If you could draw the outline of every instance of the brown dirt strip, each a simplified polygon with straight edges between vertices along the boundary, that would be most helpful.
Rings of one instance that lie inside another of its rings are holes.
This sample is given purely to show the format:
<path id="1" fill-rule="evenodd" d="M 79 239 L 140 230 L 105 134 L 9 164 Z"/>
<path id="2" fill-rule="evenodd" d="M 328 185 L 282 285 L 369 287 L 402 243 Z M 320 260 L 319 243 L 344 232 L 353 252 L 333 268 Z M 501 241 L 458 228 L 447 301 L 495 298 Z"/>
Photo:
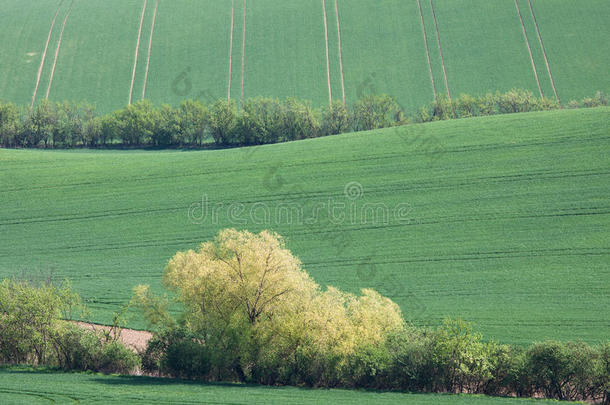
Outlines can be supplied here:
<path id="1" fill-rule="evenodd" d="M 325 0 L 322 0 L 323 12 L 323 16 L 325 36 L 326 57 L 327 77 L 329 96 L 329 105 L 332 105 L 332 92 L 330 76 L 330 67 L 329 56 L 328 33 L 327 14 L 326 9 Z"/>
<path id="2" fill-rule="evenodd" d="M 143 331 L 121 328 L 120 333 L 120 341 L 127 347 L 137 352 L 143 351 L 145 349 L 148 342 L 153 334 L 147 331 Z M 78 326 L 93 331 L 104 331 L 111 332 L 111 327 L 89 323 L 81 322 L 73 322 Z"/>
<path id="3" fill-rule="evenodd" d="M 520 7 L 517 0 L 515 0 L 515 4 L 520 21 L 524 37 L 527 47 L 534 74 L 537 84 L 539 90 L 540 98 L 544 97 L 541 87 L 540 82 L 536 68 L 529 40 L 525 27 Z"/>
<path id="4" fill-rule="evenodd" d="M 41 63 L 38 70 L 37 79 L 32 99 L 31 108 L 33 108 L 42 73 L 43 68 L 45 59 L 53 29 L 62 4 L 63 4 L 63 0 L 61 0 L 58 6 L 54 17 L 51 24 L 43 53 L 42 52 Z"/>
<path id="5" fill-rule="evenodd" d="M 156 0 L 154 11 L 152 19 L 150 35 L 148 47 L 147 60 L 145 71 L 144 81 L 142 95 L 142 101 L 145 97 L 146 89 L 147 85 L 147 81 L 150 63 L 152 43 L 155 24 L 159 1 L 160 0 Z"/>
<path id="6" fill-rule="evenodd" d="M 428 41 L 427 34 L 424 22 L 423 13 L 421 4 L 421 0 L 417 0 L 420 16 L 422 28 L 423 35 L 425 44 L 428 67 L 431 82 L 433 91 L 434 101 L 437 97 L 437 91 L 432 69 L 431 60 Z"/>
<path id="7" fill-rule="evenodd" d="M 343 104 L 346 104 L 345 85 L 344 78 L 344 74 L 342 54 L 341 32 L 340 25 L 340 21 L 338 7 L 338 0 L 335 0 L 336 21 L 337 25 L 338 41 L 339 59 L 342 90 L 342 94 Z"/>
<path id="8" fill-rule="evenodd" d="M 137 40 L 134 60 L 131 83 L 130 87 L 128 103 L 130 105 L 131 103 L 135 79 L 139 48 L 140 43 L 143 24 L 146 7 L 148 0 L 144 0 L 142 10 Z"/>
<path id="9" fill-rule="evenodd" d="M 61 30 L 57 45 L 51 72 L 47 89 L 45 99 L 48 99 L 50 92 L 51 87 L 57 62 L 61 44 L 66 24 L 74 3 L 74 0 L 72 0 L 68 10 L 65 17 L 63 21 Z"/>
<path id="10" fill-rule="evenodd" d="M 232 0 L 232 4 L 231 25 L 230 37 L 229 60 L 229 65 L 228 88 L 228 101 L 232 100 L 231 99 L 231 93 L 232 71 L 232 60 L 233 44 L 234 28 L 235 6 L 235 0 Z"/>
<path id="11" fill-rule="evenodd" d="M 244 100 L 244 95 L 245 73 L 245 68 L 246 36 L 246 20 L 247 0 L 244 0 L 243 21 L 242 45 L 242 69 L 241 92 L 241 103 L 243 106 Z"/>
<path id="12" fill-rule="evenodd" d="M 442 49 L 441 41 L 440 36 L 435 9 L 433 4 L 433 0 L 430 0 L 430 3 L 433 16 L 434 22 L 437 38 L 437 43 L 440 55 L 441 61 L 444 77 L 447 93 L 450 102 L 451 100 L 451 95 L 448 80 Z"/>
<path id="13" fill-rule="evenodd" d="M 545 62 L 546 66 L 551 82 L 555 97 L 561 107 L 561 102 L 559 97 L 557 91 L 554 79 L 552 74 L 545 47 L 542 38 L 537 20 L 534 12 L 533 7 L 531 0 L 528 0 L 529 4 L 530 11 L 534 21 L 538 39 L 543 52 Z"/>

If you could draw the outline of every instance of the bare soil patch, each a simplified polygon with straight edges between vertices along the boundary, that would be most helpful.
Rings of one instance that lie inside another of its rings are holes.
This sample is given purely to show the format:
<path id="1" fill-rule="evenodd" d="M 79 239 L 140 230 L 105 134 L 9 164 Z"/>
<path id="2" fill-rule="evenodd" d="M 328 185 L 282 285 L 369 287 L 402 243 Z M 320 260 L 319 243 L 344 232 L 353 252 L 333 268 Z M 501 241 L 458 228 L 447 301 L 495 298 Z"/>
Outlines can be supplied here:
<path id="1" fill-rule="evenodd" d="M 152 333 L 145 331 L 141 331 L 123 328 L 124 329 L 120 329 L 120 341 L 127 347 L 137 352 L 145 350 L 147 343 L 152 338 Z M 83 322 L 73 322 L 77 325 L 85 329 L 96 331 L 106 331 L 111 332 L 111 327 L 107 326 Z"/>

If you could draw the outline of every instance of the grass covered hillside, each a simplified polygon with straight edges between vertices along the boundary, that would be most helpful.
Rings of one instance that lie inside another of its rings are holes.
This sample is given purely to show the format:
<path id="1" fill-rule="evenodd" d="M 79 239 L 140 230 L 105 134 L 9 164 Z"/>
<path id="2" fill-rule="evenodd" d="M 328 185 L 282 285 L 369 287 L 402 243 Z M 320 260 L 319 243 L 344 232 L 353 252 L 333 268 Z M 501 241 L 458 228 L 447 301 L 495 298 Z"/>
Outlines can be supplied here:
<path id="1" fill-rule="evenodd" d="M 316 105 L 327 104 L 329 99 L 352 102 L 369 93 L 386 93 L 395 97 L 406 110 L 413 111 L 442 93 L 476 95 L 520 87 L 564 102 L 592 95 L 597 91 L 610 92 L 610 80 L 607 73 L 610 62 L 607 17 L 610 13 L 610 3 L 604 0 L 577 2 L 570 0 L 385 0 L 379 3 L 366 0 L 103 0 L 0 0 L 0 99 L 26 105 L 45 98 L 53 100 L 87 101 L 105 113 L 146 97 L 156 103 L 177 103 L 187 98 L 198 98 L 208 102 L 227 97 L 235 99 L 258 96 L 293 97 L 310 100 Z"/>
<path id="2" fill-rule="evenodd" d="M 483 334 L 507 343 L 525 343 L 550 338 L 598 342 L 610 333 L 610 232 L 608 163 L 610 108 L 509 115 L 440 122 L 257 147 L 210 151 L 70 151 L 0 150 L 0 278 L 12 276 L 40 277 L 51 273 L 57 278 L 70 277 L 76 290 L 86 298 L 97 322 L 110 322 L 113 311 L 130 299 L 132 286 L 144 282 L 159 290 L 163 267 L 176 251 L 194 248 L 225 228 L 275 231 L 287 237 L 288 245 L 318 283 L 351 291 L 370 286 L 399 303 L 407 319 L 419 325 L 438 324 L 445 315 L 472 320 Z"/>

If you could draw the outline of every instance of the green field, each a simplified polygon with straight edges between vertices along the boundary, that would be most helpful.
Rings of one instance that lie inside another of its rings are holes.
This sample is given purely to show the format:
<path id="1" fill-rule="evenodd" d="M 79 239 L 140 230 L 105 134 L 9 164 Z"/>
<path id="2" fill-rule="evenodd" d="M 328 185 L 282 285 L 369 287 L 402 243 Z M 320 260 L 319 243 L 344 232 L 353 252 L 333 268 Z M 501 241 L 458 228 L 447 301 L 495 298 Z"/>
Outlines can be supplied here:
<path id="1" fill-rule="evenodd" d="M 202 384 L 155 378 L 106 376 L 95 374 L 82 374 L 35 372 L 24 369 L 0 369 L 0 402 L 4 405 L 50 403 L 86 403 L 105 404 L 128 403 L 161 403 L 184 404 L 203 403 L 226 404 L 316 404 L 323 403 L 342 404 L 365 403 L 422 405 L 433 404 L 516 404 L 550 403 L 550 401 L 507 398 L 495 398 L 476 395 L 448 395 L 388 393 L 380 393 L 369 391 L 327 389 L 303 389 L 291 387 L 271 387 L 230 384 Z"/>
<path id="2" fill-rule="evenodd" d="M 129 299 L 133 285 L 148 282 L 158 291 L 164 263 L 177 251 L 195 247 L 228 226 L 251 230 L 272 229 L 287 237 L 289 248 L 303 261 L 305 269 L 322 285 L 332 285 L 351 291 L 370 286 L 398 302 L 407 319 L 417 324 L 436 325 L 446 316 L 460 316 L 475 323 L 481 333 L 507 343 L 526 343 L 547 338 L 584 340 L 595 344 L 610 335 L 610 236 L 608 151 L 610 146 L 610 108 L 510 115 L 441 122 L 250 148 L 210 151 L 66 151 L 0 150 L 0 277 L 53 272 L 56 278 L 69 277 L 89 303 L 96 322 L 110 322 L 112 312 Z M 344 218 L 332 218 L 323 210 L 310 222 L 286 211 L 302 206 L 309 219 L 318 205 L 331 203 L 344 205 Z M 362 185 L 362 197 L 348 200 L 343 190 L 352 181 Z M 361 218 L 366 206 L 383 210 Z M 131 326 L 144 327 L 137 319 Z M 204 219 L 202 206 L 209 207 Z M 383 206 L 390 210 L 386 219 Z"/>
<path id="3" fill-rule="evenodd" d="M 442 46 L 448 83 L 452 95 L 463 93 L 478 94 L 519 87 L 539 92 L 514 0 L 421 0 L 422 15 L 416 0 L 386 0 L 374 3 L 367 0 L 326 0 L 326 11 L 321 0 L 247 1 L 244 28 L 244 0 L 160 0 L 155 14 L 156 0 L 146 0 L 132 94 L 132 101 L 142 98 L 150 48 L 150 61 L 146 85 L 146 97 L 157 103 L 176 104 L 187 97 L 211 101 L 227 96 L 229 85 L 229 56 L 231 52 L 231 97 L 240 100 L 242 78 L 245 97 L 263 96 L 294 97 L 311 100 L 316 106 L 328 103 L 328 89 L 324 11 L 327 18 L 330 78 L 333 99 L 342 100 L 340 59 L 342 55 L 346 100 L 351 103 L 366 93 L 388 93 L 410 112 L 433 99 L 431 72 L 437 92 L 446 93 L 438 41 Z M 23 0 L 0 0 L 0 98 L 22 104 L 30 104 L 51 23 L 57 12 L 41 74 L 37 101 L 46 96 L 61 31 L 65 26 L 49 96 L 53 100 L 87 101 L 98 106 L 99 111 L 106 112 L 123 107 L 128 101 L 144 0 L 38 0 L 35 7 L 23 7 Z M 599 0 L 576 2 L 572 0 L 531 0 L 547 56 L 545 60 L 528 0 L 518 0 L 543 94 L 554 97 L 546 64 L 547 60 L 562 101 L 590 96 L 597 90 L 610 92 L 608 27 L 606 16 L 610 14 L 610 2 Z M 424 29 L 428 38 L 429 66 L 424 39 Z M 231 15 L 234 19 L 232 53 L 231 48 Z"/>

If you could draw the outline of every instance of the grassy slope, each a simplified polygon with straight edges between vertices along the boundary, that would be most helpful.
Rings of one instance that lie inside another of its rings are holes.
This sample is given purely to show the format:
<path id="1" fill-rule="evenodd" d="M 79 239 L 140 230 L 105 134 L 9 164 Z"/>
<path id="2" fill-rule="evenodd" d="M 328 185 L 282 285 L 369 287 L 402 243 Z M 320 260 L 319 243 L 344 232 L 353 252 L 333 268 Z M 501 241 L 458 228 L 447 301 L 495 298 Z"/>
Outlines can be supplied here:
<path id="1" fill-rule="evenodd" d="M 138 0 L 110 0 L 101 2 L 77 0 L 67 21 L 49 99 L 60 100 L 87 101 L 97 106 L 100 111 L 107 111 L 127 105 L 142 2 Z M 55 53 L 54 46 L 48 62 L 48 78 Z M 141 40 L 141 46 L 147 41 Z M 57 24 L 61 25 L 63 18 Z"/>
<path id="2" fill-rule="evenodd" d="M 517 12 L 513 1 L 498 1 L 476 0 L 465 2 L 457 2 L 453 0 L 435 0 L 435 6 L 451 94 L 457 97 L 460 93 L 479 94 L 487 92 L 505 91 L 515 87 L 528 89 L 538 92 Z M 464 24 L 464 21 L 471 21 L 471 24 Z"/>
<path id="3" fill-rule="evenodd" d="M 518 0 L 523 19 L 533 58 L 542 91 L 544 96 L 551 99 L 555 99 L 551 80 L 546 67 L 543 50 L 538 39 L 535 23 L 530 9 L 528 0 Z M 537 95 L 540 95 L 536 86 L 532 91 Z M 522 41 L 522 45 L 526 50 L 526 44 L 525 39 Z M 531 74 L 533 75 L 533 69 Z"/>
<path id="4" fill-rule="evenodd" d="M 246 58 L 245 97 L 252 97 L 258 95 L 283 97 L 296 97 L 307 100 L 313 100 L 319 105 L 328 99 L 323 18 L 321 1 L 314 0 L 286 1 L 279 8 L 276 0 L 256 0 L 248 3 L 246 27 Z M 241 52 L 235 67 L 241 70 Z M 240 22 L 239 40 L 237 43 L 241 45 L 242 27 Z"/>
<path id="5" fill-rule="evenodd" d="M 347 100 L 352 103 L 364 94 L 374 93 L 379 94 L 384 93 L 394 95 L 402 106 L 410 112 L 433 99 L 432 87 L 430 82 L 419 13 L 416 3 L 397 0 L 383 1 L 383 7 L 366 0 L 356 0 L 348 2 L 340 2 L 343 54 Z"/>
<path id="6" fill-rule="evenodd" d="M 610 64 L 610 43 L 607 39 L 609 34 L 607 21 L 610 14 L 610 2 L 603 0 L 591 0 L 584 2 L 541 0 L 533 0 L 534 9 L 540 28 L 552 72 L 556 83 L 559 96 L 563 102 L 580 98 L 586 95 L 592 95 L 597 91 L 610 92 L 610 76 L 607 69 Z"/>
<path id="7" fill-rule="evenodd" d="M 395 96 L 410 111 L 433 99 L 418 8 L 415 1 L 386 0 L 379 4 L 364 0 L 338 0 L 342 34 L 346 94 L 349 102 L 368 92 L 388 93 Z M 321 0 L 258 0 L 248 3 L 246 51 L 246 97 L 261 95 L 282 97 L 296 96 L 322 106 L 328 99 L 324 37 Z M 88 100 L 105 112 L 125 106 L 128 96 L 142 0 L 109 0 L 102 3 L 91 0 L 76 0 L 66 27 L 51 92 L 52 100 Z M 177 103 L 185 98 L 200 98 L 209 102 L 227 94 L 231 0 L 173 1 L 161 0 L 159 6 L 152 49 L 147 96 L 156 103 Z M 537 91 L 531 66 L 513 1 L 455 0 L 434 0 L 452 94 L 479 93 L 521 87 Z M 589 96 L 597 90 L 610 91 L 607 70 L 610 63 L 605 18 L 609 11 L 607 1 L 597 0 L 581 3 L 565 0 L 533 0 L 536 13 L 560 96 L 565 99 Z M 34 7 L 23 7 L 22 0 L 0 0 L 0 36 L 5 39 L 0 46 L 0 97 L 23 104 L 29 103 L 35 83 L 40 57 L 58 0 L 39 0 Z M 334 0 L 327 0 L 332 91 L 334 98 L 340 99 L 341 90 Z M 552 93 L 527 1 L 519 0 L 545 96 Z M 236 0 L 232 96 L 238 99 L 241 92 L 242 0 Z M 445 91 L 429 0 L 423 0 L 422 5 L 430 46 L 433 73 L 439 93 Z M 133 100 L 141 97 L 154 1 L 149 1 L 144 21 Z M 38 98 L 44 96 L 63 19 L 70 2 L 64 1 L 50 43 Z"/>
<path id="8" fill-rule="evenodd" d="M 57 0 L 42 0 L 36 2 L 36 7 L 24 7 L 21 2 L 9 0 L 0 0 L 0 35 L 1 39 L 0 44 L 0 99 L 10 100 L 25 105 L 31 103 L 32 96 L 36 83 L 36 79 L 42 55 L 52 21 L 59 3 Z M 47 53 L 47 61 L 52 62 L 55 48 L 52 37 Z M 43 92 L 47 89 L 41 85 L 38 92 Z M 55 28 L 59 27 L 56 22 Z"/>
<path id="9" fill-rule="evenodd" d="M 154 378 L 106 376 L 93 374 L 78 374 L 33 372 L 22 369 L 0 369 L 0 402 L 6 405 L 48 403 L 86 403 L 105 404 L 128 403 L 199 403 L 232 404 L 244 403 L 253 404 L 313 404 L 326 403 L 341 404 L 364 403 L 395 404 L 521 404 L 544 403 L 549 401 L 485 397 L 470 395 L 430 395 L 340 390 L 317 390 L 288 387 L 270 387 L 229 384 L 203 384 Z"/>
<path id="10" fill-rule="evenodd" d="M 199 98 L 207 102 L 212 102 L 227 96 L 228 61 L 231 8 L 231 0 L 211 0 L 197 1 L 177 0 L 177 1 L 160 1 L 154 33 L 148 84 L 146 97 L 152 100 L 171 103 L 175 105 L 187 98 Z"/>
<path id="11" fill-rule="evenodd" d="M 112 311 L 129 298 L 131 288 L 138 283 L 150 283 L 158 289 L 163 265 L 177 250 L 193 248 L 225 227 L 276 230 L 287 237 L 289 246 L 321 285 L 331 284 L 351 291 L 370 286 L 398 301 L 408 319 L 420 324 L 437 324 L 446 315 L 461 316 L 476 323 L 481 332 L 505 342 L 523 343 L 546 338 L 579 339 L 594 342 L 607 337 L 610 330 L 608 176 L 608 160 L 610 109 L 547 112 L 444 122 L 252 148 L 201 152 L 83 151 L 0 151 L 0 276 L 54 271 L 57 277 L 71 277 L 77 290 L 90 300 L 96 321 L 109 322 Z M 319 203 L 349 203 L 343 193 L 346 182 L 357 181 L 364 187 L 364 197 L 353 201 L 359 211 L 364 203 L 383 204 L 390 208 L 408 203 L 406 222 L 393 215 L 387 223 L 347 219 L 335 225 L 322 213 L 313 224 L 289 222 L 285 216 L 263 222 L 262 202 L 275 214 L 278 204 L 295 203 L 306 207 L 308 214 Z M 219 208 L 216 219 L 196 220 L 202 195 Z M 234 221 L 229 218 L 230 203 L 243 203 L 243 212 L 235 211 Z M 431 153 L 430 144 L 443 153 Z"/>

